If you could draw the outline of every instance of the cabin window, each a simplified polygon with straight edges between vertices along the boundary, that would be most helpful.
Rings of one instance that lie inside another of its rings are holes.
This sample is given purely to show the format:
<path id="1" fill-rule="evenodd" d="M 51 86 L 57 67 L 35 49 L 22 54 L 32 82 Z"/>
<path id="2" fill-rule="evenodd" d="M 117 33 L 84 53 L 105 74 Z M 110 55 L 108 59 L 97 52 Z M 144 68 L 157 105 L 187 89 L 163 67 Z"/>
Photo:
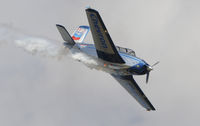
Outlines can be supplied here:
<path id="1" fill-rule="evenodd" d="M 121 52 L 122 53 L 126 53 L 130 55 L 135 56 L 135 52 L 134 51 L 130 49 L 117 46 L 116 47 L 117 51 Z"/>

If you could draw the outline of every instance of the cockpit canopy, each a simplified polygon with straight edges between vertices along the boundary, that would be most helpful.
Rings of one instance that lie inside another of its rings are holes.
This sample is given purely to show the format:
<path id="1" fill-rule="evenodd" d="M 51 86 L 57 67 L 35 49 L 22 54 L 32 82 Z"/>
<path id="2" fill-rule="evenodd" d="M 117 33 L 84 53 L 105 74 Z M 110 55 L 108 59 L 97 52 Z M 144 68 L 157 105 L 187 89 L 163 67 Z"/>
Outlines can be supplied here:
<path id="1" fill-rule="evenodd" d="M 116 47 L 117 51 L 123 53 L 130 54 L 128 55 L 136 56 L 135 52 L 131 49 L 121 47 L 117 46 Z"/>

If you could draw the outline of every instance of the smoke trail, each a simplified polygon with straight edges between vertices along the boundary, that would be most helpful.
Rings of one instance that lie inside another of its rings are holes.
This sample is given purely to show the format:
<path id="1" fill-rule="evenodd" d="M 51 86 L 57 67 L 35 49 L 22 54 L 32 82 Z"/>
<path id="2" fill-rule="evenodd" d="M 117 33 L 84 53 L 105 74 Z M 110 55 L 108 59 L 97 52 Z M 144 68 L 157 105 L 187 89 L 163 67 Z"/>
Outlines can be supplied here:
<path id="1" fill-rule="evenodd" d="M 42 38 L 31 37 L 27 37 L 27 38 L 20 39 L 16 39 L 15 42 L 15 44 L 19 47 L 32 54 L 39 54 L 43 56 L 48 56 L 57 58 L 61 58 L 63 57 L 65 53 L 64 48 L 58 47 L 60 46 L 55 45 L 49 40 Z"/>
<path id="2" fill-rule="evenodd" d="M 112 69 L 106 68 L 108 67 L 103 67 L 104 64 L 96 58 L 94 57 L 92 57 L 80 52 L 76 52 L 75 50 L 71 50 L 72 52 L 71 56 L 73 59 L 83 63 L 85 65 L 89 68 L 91 69 L 95 69 L 96 70 L 105 72 L 111 74 L 115 73 L 116 72 Z"/>
<path id="3" fill-rule="evenodd" d="M 23 49 L 25 51 L 34 55 L 40 54 L 38 55 L 44 56 L 51 57 L 59 59 L 65 56 L 67 55 L 65 54 L 69 54 L 67 48 L 64 48 L 61 44 L 59 45 L 60 42 L 55 41 L 40 37 L 29 35 L 20 31 L 21 30 L 16 29 L 13 27 L 6 24 L 0 24 L 0 45 L 3 44 L 8 44 L 13 45 L 13 44 L 18 47 Z M 94 59 L 91 58 L 86 55 L 79 52 L 75 52 L 75 50 L 71 50 L 73 51 L 70 56 L 74 59 L 84 63 L 86 65 L 92 67 L 97 64 Z"/>
<path id="4" fill-rule="evenodd" d="M 27 52 L 31 53 L 32 54 L 38 54 L 44 56 L 57 58 L 59 59 L 66 55 L 67 51 L 61 45 L 57 45 L 59 42 L 44 38 L 40 37 L 32 36 L 24 33 L 19 30 L 16 29 L 11 26 L 7 25 L 2 25 L 1 23 L 0 28 L 0 44 L 13 44 L 20 48 L 21 48 Z"/>
<path id="5" fill-rule="evenodd" d="M 18 47 L 23 49 L 25 51 L 34 55 L 36 55 L 38 54 L 42 56 L 51 57 L 58 59 L 60 59 L 64 57 L 68 54 L 71 54 L 67 56 L 69 56 L 75 60 L 81 62 L 91 69 L 95 69 L 99 70 L 101 69 L 98 64 L 99 64 L 97 60 L 85 54 L 84 54 L 77 50 L 71 50 L 71 53 L 69 53 L 69 50 L 60 44 L 59 46 L 59 42 L 44 38 L 30 35 L 24 33 L 19 30 L 16 29 L 11 26 L 7 25 L 4 25 L 0 24 L 0 46 L 3 42 L 3 44 L 7 43 L 6 44 L 14 45 L 13 44 Z"/>
<path id="6" fill-rule="evenodd" d="M 86 64 L 92 64 L 90 65 L 94 64 L 92 65 L 97 65 L 97 62 L 95 60 L 88 56 L 82 53 L 74 53 L 73 55 L 72 53 L 72 58 L 76 60 L 80 61 Z"/>
<path id="7" fill-rule="evenodd" d="M 73 59 L 78 61 L 82 63 L 88 67 L 88 68 L 102 71 L 109 73 L 113 72 L 108 69 L 103 68 L 101 64 L 103 64 L 97 60 L 99 59 L 95 59 L 92 57 L 80 52 L 76 52 L 72 50 L 72 52 L 71 56 Z"/>

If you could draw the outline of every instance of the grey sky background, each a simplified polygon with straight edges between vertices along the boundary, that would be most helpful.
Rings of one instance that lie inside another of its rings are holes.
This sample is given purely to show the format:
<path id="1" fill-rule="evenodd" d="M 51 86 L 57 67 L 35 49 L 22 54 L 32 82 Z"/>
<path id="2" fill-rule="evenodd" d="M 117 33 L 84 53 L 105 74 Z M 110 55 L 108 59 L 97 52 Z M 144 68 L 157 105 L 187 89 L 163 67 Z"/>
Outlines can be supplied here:
<path id="1" fill-rule="evenodd" d="M 138 57 L 145 59 L 150 65 L 160 60 L 160 64 L 151 72 L 149 84 L 145 85 L 145 76 L 135 77 L 138 83 L 158 111 L 152 112 L 148 112 L 143 108 L 109 75 L 100 71 L 91 70 L 82 64 L 66 57 L 65 59 L 59 60 L 29 54 L 16 47 L 10 42 L 8 43 L 1 41 L 0 46 L 0 56 L 1 60 L 0 65 L 0 126 L 64 126 L 68 125 L 73 126 L 123 126 L 160 126 L 179 125 L 186 126 L 199 124 L 200 103 L 199 82 L 200 61 L 199 57 L 200 39 L 200 1 L 196 0 L 185 1 L 183 0 L 153 0 L 149 1 L 141 0 L 136 0 L 118 1 L 112 0 L 108 1 L 104 0 L 19 0 L 15 1 L 11 0 L 0 0 L 0 24 L 7 24 L 19 29 L 24 32 L 35 36 L 39 36 L 58 41 L 63 42 L 55 26 L 56 23 L 64 24 L 71 34 L 79 25 L 88 25 L 84 7 L 91 6 L 99 11 L 115 44 L 135 50 Z M 91 34 L 89 34 L 86 40 L 92 42 Z"/>

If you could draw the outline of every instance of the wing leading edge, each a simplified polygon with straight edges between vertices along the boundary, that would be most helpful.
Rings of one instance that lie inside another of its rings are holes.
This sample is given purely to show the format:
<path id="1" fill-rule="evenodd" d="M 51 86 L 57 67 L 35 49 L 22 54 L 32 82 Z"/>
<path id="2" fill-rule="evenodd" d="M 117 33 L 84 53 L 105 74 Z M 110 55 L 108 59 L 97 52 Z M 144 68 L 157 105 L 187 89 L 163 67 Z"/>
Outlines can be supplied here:
<path id="1" fill-rule="evenodd" d="M 137 84 L 136 82 L 131 75 L 126 76 L 114 75 L 112 74 L 113 77 L 128 91 L 141 105 L 149 111 L 151 110 L 155 110 L 155 109 L 148 99 L 140 88 Z"/>
<path id="2" fill-rule="evenodd" d="M 88 20 L 91 30 L 92 34 L 96 49 L 97 53 L 99 58 L 103 59 L 103 60 L 115 63 L 125 63 L 121 56 L 119 55 L 113 42 L 99 14 L 96 10 L 89 8 L 87 9 L 86 10 Z"/>

